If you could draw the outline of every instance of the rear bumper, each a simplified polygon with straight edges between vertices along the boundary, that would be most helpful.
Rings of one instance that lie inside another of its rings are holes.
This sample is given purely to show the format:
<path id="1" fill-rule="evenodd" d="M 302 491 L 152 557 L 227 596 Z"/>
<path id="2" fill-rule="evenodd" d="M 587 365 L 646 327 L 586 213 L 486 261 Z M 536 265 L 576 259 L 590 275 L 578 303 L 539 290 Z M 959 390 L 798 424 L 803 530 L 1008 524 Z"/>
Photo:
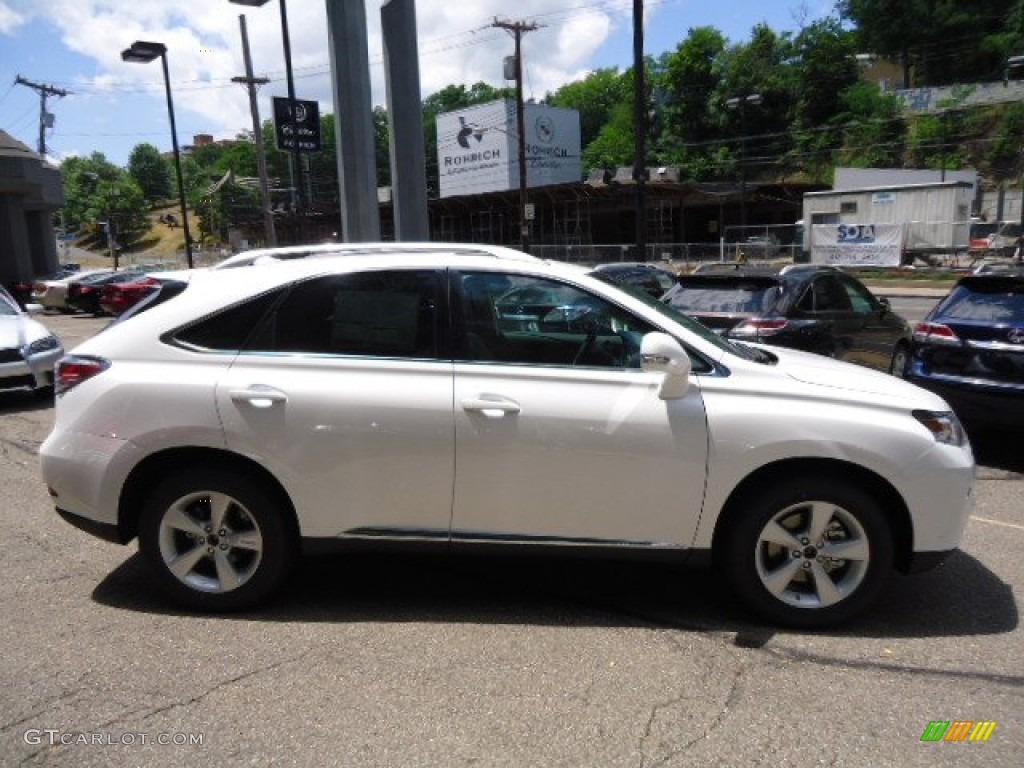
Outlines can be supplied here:
<path id="1" fill-rule="evenodd" d="M 96 537 L 109 542 L 120 544 L 127 544 L 130 539 L 124 536 L 117 525 L 103 523 L 80 516 L 58 507 L 56 511 L 59 516 L 71 525 Z"/>

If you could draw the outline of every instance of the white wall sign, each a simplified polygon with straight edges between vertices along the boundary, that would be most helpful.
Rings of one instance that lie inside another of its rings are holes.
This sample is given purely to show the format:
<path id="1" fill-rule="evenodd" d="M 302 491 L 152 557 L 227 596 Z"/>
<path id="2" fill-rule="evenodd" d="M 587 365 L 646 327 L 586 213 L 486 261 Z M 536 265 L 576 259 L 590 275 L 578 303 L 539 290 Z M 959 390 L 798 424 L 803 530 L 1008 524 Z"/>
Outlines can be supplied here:
<path id="1" fill-rule="evenodd" d="M 518 150 L 515 101 L 500 100 L 439 115 L 437 119 L 437 149 L 441 198 L 515 189 L 519 187 Z M 524 111 L 526 134 L 527 186 L 532 187 L 578 181 L 582 178 L 579 116 L 577 111 L 527 103 Z"/>
<path id="2" fill-rule="evenodd" d="M 816 224 L 811 227 L 811 263 L 837 266 L 900 266 L 903 248 L 904 233 L 902 224 L 870 224 L 864 225 Z"/>

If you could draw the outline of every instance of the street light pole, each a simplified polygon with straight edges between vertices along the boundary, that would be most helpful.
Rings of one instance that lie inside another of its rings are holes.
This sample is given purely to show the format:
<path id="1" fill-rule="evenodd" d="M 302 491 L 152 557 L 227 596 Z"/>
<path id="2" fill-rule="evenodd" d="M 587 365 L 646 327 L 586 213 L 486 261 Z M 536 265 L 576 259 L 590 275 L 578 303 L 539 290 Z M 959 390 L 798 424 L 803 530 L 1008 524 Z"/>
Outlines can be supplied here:
<path id="1" fill-rule="evenodd" d="M 302 182 L 302 171 L 298 127 L 298 107 L 295 91 L 287 13 L 286 0 L 279 0 L 280 15 L 282 31 L 284 63 L 285 63 L 291 136 L 290 154 L 291 158 L 291 184 L 294 191 L 296 214 L 298 218 L 299 236 L 301 243 L 308 240 L 305 212 L 304 192 Z M 228 0 L 232 3 L 252 7 L 262 7 L 270 0 Z"/>
<path id="2" fill-rule="evenodd" d="M 176 132 L 176 126 L 165 45 L 157 42 L 136 41 L 128 48 L 121 52 L 122 61 L 137 63 L 148 63 L 159 57 L 161 60 L 171 132 L 173 152 L 179 196 L 187 267 L 192 270 L 194 265 L 180 157 L 180 152 Z"/>

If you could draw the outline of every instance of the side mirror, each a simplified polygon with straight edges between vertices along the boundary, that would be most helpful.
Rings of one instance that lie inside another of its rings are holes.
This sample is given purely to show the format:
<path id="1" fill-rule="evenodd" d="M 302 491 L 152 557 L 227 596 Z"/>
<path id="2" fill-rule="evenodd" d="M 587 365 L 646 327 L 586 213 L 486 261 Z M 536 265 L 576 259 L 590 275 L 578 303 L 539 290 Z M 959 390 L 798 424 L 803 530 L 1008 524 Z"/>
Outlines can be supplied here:
<path id="1" fill-rule="evenodd" d="M 690 358 L 679 342 L 667 334 L 660 332 L 650 332 L 643 337 L 640 350 L 642 370 L 646 372 L 661 372 L 664 376 L 659 392 L 659 397 L 664 400 L 682 398 L 688 390 L 691 367 Z"/>
<path id="2" fill-rule="evenodd" d="M 37 303 L 25 303 L 24 308 L 25 312 L 30 315 L 34 315 L 43 314 L 45 310 L 44 305 Z"/>

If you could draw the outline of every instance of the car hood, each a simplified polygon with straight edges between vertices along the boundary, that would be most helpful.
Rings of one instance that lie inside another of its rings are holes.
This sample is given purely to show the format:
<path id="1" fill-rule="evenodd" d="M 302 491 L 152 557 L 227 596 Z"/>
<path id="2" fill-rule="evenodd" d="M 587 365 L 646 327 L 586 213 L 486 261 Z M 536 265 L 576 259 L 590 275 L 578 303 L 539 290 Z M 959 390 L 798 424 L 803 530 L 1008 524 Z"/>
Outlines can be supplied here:
<path id="1" fill-rule="evenodd" d="M 832 389 L 853 395 L 858 394 L 865 400 L 882 400 L 910 403 L 916 408 L 940 411 L 951 410 L 944 400 L 935 394 L 892 375 L 861 366 L 836 360 L 821 355 L 790 349 L 757 345 L 778 358 L 777 367 L 780 373 L 798 382 Z"/>
<path id="2" fill-rule="evenodd" d="M 25 338 L 24 318 L 20 316 L 6 316 L 0 316 L 0 349 L 7 349 L 24 346 Z"/>

